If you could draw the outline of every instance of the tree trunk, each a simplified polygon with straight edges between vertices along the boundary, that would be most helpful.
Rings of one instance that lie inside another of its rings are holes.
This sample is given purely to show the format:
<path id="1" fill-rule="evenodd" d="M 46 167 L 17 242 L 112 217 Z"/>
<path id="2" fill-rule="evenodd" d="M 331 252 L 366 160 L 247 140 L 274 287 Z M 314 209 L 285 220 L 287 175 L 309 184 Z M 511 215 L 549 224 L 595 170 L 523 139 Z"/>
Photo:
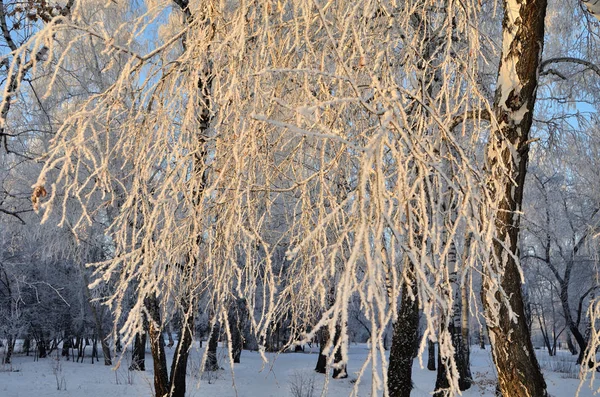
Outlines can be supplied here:
<path id="1" fill-rule="evenodd" d="M 566 338 L 567 340 L 567 345 L 569 350 L 572 355 L 578 355 L 578 353 L 577 349 L 573 343 L 572 340 L 570 331 L 568 331 L 567 334 Z"/>
<path id="2" fill-rule="evenodd" d="M 325 327 L 319 331 L 321 336 L 319 344 L 319 354 L 317 362 L 315 369 L 316 372 L 324 374 L 327 372 L 327 357 L 323 353 L 324 348 L 327 343 L 329 338 L 328 331 Z"/>
<path id="3" fill-rule="evenodd" d="M 435 387 L 435 391 L 433 394 L 434 397 L 444 397 L 449 395 L 449 390 L 450 384 L 448 380 L 447 370 L 447 366 L 442 357 L 440 353 L 440 349 L 438 349 L 437 360 L 437 370 Z"/>
<path id="4" fill-rule="evenodd" d="M 91 311 L 95 326 L 97 335 L 101 342 L 102 349 L 104 357 L 104 364 L 109 366 L 113 364 L 112 363 L 110 348 L 108 344 L 107 337 L 104 331 L 102 324 L 102 320 L 96 306 L 92 301 L 90 292 L 89 287 L 89 279 L 87 275 L 84 270 L 83 276 L 84 280 L 84 292 Z"/>
<path id="5" fill-rule="evenodd" d="M 469 362 L 464 360 L 463 349 L 464 351 L 464 343 L 460 329 L 454 326 L 453 321 L 450 322 L 448 329 L 452 339 L 452 343 L 454 350 L 454 361 L 455 361 L 459 377 L 458 382 L 459 389 L 462 391 L 468 390 L 472 384 L 472 378 L 470 370 Z M 434 397 L 443 397 L 447 395 L 450 387 L 448 376 L 448 369 L 447 365 L 451 362 L 443 360 L 438 349 L 438 365 Z"/>
<path id="6" fill-rule="evenodd" d="M 24 339 L 23 346 L 23 350 L 26 354 L 26 356 L 29 356 L 31 347 L 31 339 L 28 334 L 28 336 Z"/>
<path id="7" fill-rule="evenodd" d="M 12 334 L 9 333 L 7 337 L 7 350 L 6 354 L 4 358 L 4 364 L 11 364 L 12 356 L 14 350 L 15 340 L 17 338 L 13 338 Z"/>
<path id="8" fill-rule="evenodd" d="M 587 343 L 586 340 L 579 330 L 572 316 L 569 302 L 568 289 L 568 279 L 567 282 L 564 281 L 560 283 L 561 285 L 560 298 L 564 316 L 569 330 L 575 339 L 579 347 L 579 355 L 577 360 L 577 364 L 581 364 L 583 361 L 587 347 Z"/>
<path id="9" fill-rule="evenodd" d="M 92 343 L 92 352 L 91 359 L 92 365 L 94 362 L 94 357 L 96 360 L 96 362 L 99 361 L 98 357 L 97 340 L 97 336 L 95 336 Z"/>
<path id="10" fill-rule="evenodd" d="M 174 345 L 175 344 L 173 336 L 171 327 L 171 323 L 169 322 L 167 325 L 167 331 L 168 343 L 167 347 L 172 348 Z"/>
<path id="11" fill-rule="evenodd" d="M 435 371 L 436 369 L 436 361 L 435 348 L 435 344 L 432 340 L 428 340 L 428 356 L 427 369 L 431 371 Z"/>
<path id="12" fill-rule="evenodd" d="M 215 322 L 210 335 L 207 346 L 208 351 L 207 356 L 205 367 L 204 371 L 215 371 L 219 369 L 218 361 L 217 356 L 217 351 L 220 328 L 219 324 Z"/>
<path id="13" fill-rule="evenodd" d="M 154 295 L 146 299 L 146 306 L 150 316 L 149 321 L 149 334 L 151 350 L 153 359 L 154 377 L 154 391 L 156 397 L 163 397 L 168 395 L 169 391 L 169 382 L 167 366 L 165 354 L 165 345 L 161 327 L 162 327 L 158 303 Z"/>
<path id="14" fill-rule="evenodd" d="M 231 350 L 234 363 L 240 363 L 241 357 L 241 352 L 242 352 L 244 343 L 243 332 L 246 322 L 247 312 L 245 306 L 245 302 L 242 300 L 238 300 L 232 303 L 232 307 L 230 310 L 229 320 L 232 343 L 231 344 Z"/>
<path id="15" fill-rule="evenodd" d="M 453 344 L 455 348 L 455 359 L 459 375 L 458 383 L 459 385 L 459 389 L 462 391 L 468 390 L 472 385 L 472 377 L 470 369 L 470 362 L 468 354 L 464 353 L 466 343 L 462 336 L 462 329 L 453 328 L 451 332 L 453 340 Z"/>
<path id="16" fill-rule="evenodd" d="M 121 341 L 120 336 L 117 336 L 117 339 L 115 345 L 116 351 L 117 353 L 121 353 L 122 351 L 122 345 Z"/>
<path id="17" fill-rule="evenodd" d="M 498 209 L 495 216 L 497 234 L 493 244 L 494 262 L 487 267 L 482 290 L 482 299 L 492 347 L 494 361 L 497 369 L 499 391 L 506 397 L 547 397 L 546 385 L 534 352 L 526 321 L 522 295 L 520 265 L 516 262 L 519 255 L 519 232 L 520 216 L 529 149 L 529 134 L 533 117 L 538 72 L 544 39 L 544 22 L 547 0 L 504 0 L 503 42 L 494 107 L 498 125 L 491 131 L 487 154 L 487 168 L 491 172 L 490 189 L 492 194 L 498 201 Z M 505 295 L 497 291 L 500 286 Z"/>
<path id="18" fill-rule="evenodd" d="M 182 302 L 187 312 L 183 314 L 183 318 L 181 322 L 181 328 L 179 334 L 179 338 L 173 358 L 173 362 L 171 367 L 170 380 L 170 388 L 171 392 L 170 397 L 185 397 L 186 387 L 186 378 L 187 364 L 190 350 L 192 345 L 193 337 L 194 315 L 195 306 L 192 301 Z"/>
<path id="19" fill-rule="evenodd" d="M 479 345 L 481 350 L 485 350 L 485 342 L 484 327 L 480 325 L 479 334 Z"/>
<path id="20" fill-rule="evenodd" d="M 456 247 L 454 241 L 450 241 L 447 257 L 447 266 L 449 273 L 448 285 L 439 287 L 441 290 L 441 295 L 447 298 L 446 301 L 449 302 L 451 297 L 454 303 L 450 313 L 441 312 L 440 331 L 441 339 L 443 338 L 446 331 L 449 335 L 453 350 L 454 350 L 453 357 L 442 357 L 442 347 L 439 343 L 438 356 L 438 365 L 434 396 L 439 397 L 447 396 L 451 384 L 450 379 L 451 372 L 449 366 L 453 358 L 458 374 L 458 386 L 461 391 L 468 390 L 471 386 L 472 380 L 468 361 L 465 361 L 463 342 L 462 325 L 462 297 L 464 289 L 460 284 L 458 273 L 459 269 L 458 267 Z M 470 239 L 468 236 L 465 242 L 465 251 L 470 250 Z M 466 261 L 466 255 L 463 255 L 462 261 Z"/>
<path id="21" fill-rule="evenodd" d="M 409 397 L 413 387 L 412 380 L 412 376 L 413 352 L 417 343 L 418 333 L 418 322 L 419 318 L 418 314 L 417 285 L 414 270 L 414 266 L 408 259 L 406 262 L 407 270 L 405 279 L 409 282 L 403 281 L 400 306 L 398 312 L 398 318 L 394 326 L 392 341 L 390 352 L 388 372 L 388 387 L 389 397 Z"/>
<path id="22" fill-rule="evenodd" d="M 341 344 L 335 351 L 334 356 L 334 362 L 333 379 L 343 379 L 348 377 L 346 368 L 346 364 L 338 364 L 343 360 L 342 353 L 342 348 Z M 338 324 L 335 328 L 334 342 L 333 343 L 335 347 L 340 342 L 340 338 L 342 338 L 342 334 L 343 330 L 342 326 Z"/>
<path id="23" fill-rule="evenodd" d="M 146 340 L 147 338 L 146 333 L 137 333 L 135 337 L 133 349 L 132 354 L 132 362 L 129 368 L 131 370 L 145 371 L 145 352 Z"/>
<path id="24" fill-rule="evenodd" d="M 461 361 L 465 367 L 464 377 L 472 383 L 472 375 L 470 369 L 470 350 L 469 319 L 470 314 L 469 309 L 469 283 L 470 281 L 469 274 L 467 274 L 463 283 L 460 288 L 461 294 L 461 318 L 462 348 L 460 352 L 461 356 Z M 465 246 L 465 250 L 463 254 L 463 263 L 465 263 L 470 250 L 472 234 L 469 234 L 466 239 Z M 467 386 L 464 390 L 468 389 Z M 466 385 L 462 386 L 466 387 Z"/>

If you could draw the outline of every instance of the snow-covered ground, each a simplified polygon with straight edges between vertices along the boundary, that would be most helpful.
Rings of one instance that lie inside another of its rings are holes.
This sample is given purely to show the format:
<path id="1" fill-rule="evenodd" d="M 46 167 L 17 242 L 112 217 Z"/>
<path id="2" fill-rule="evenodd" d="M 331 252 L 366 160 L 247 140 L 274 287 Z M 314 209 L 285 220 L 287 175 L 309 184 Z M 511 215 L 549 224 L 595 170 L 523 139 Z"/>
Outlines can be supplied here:
<path id="1" fill-rule="evenodd" d="M 116 369 L 104 366 L 102 362 L 91 365 L 89 355 L 83 364 L 62 359 L 58 362 L 54 352 L 53 357 L 34 361 L 33 357 L 15 355 L 12 366 L 0 366 L 0 397 L 90 397 L 151 396 L 152 384 L 152 363 L 150 353 L 146 357 L 146 372 L 129 372 L 126 360 Z M 317 352 L 289 353 L 269 356 L 272 362 L 264 366 L 258 353 L 246 351 L 242 353 L 242 363 L 235 365 L 235 388 L 225 354 L 225 349 L 220 348 L 222 370 L 210 375 L 199 376 L 199 365 L 202 349 L 194 349 L 191 356 L 188 381 L 188 396 L 209 397 L 281 397 L 285 396 L 298 397 L 291 391 L 295 386 L 309 389 L 311 384 L 314 388 L 313 397 L 320 396 L 324 385 L 324 376 L 313 372 L 317 357 Z M 546 352 L 538 351 L 538 357 L 543 368 L 551 395 L 557 397 L 574 397 L 580 381 L 574 378 L 579 368 L 574 365 L 574 357 L 563 351 L 556 357 L 549 358 Z M 475 381 L 471 389 L 462 394 L 467 397 L 494 395 L 495 375 L 489 350 L 482 350 L 474 346 L 472 350 L 472 371 Z M 329 380 L 327 396 L 339 397 L 350 395 L 355 386 L 357 375 L 368 352 L 367 345 L 350 346 L 349 378 L 344 380 Z M 435 373 L 419 367 L 417 360 L 413 370 L 415 386 L 412 396 L 430 396 L 435 382 Z M 371 376 L 367 373 L 362 379 L 358 387 L 358 396 L 371 396 Z M 580 396 L 587 397 L 594 395 L 587 383 L 582 388 Z M 596 382 L 596 387 L 600 386 L 600 382 Z"/>

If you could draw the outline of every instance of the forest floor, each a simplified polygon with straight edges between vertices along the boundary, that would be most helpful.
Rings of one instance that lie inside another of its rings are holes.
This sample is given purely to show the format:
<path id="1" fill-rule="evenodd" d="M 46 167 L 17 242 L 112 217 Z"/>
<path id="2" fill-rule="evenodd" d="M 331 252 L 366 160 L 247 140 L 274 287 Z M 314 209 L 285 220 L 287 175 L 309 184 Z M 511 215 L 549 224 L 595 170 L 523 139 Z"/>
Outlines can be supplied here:
<path id="1" fill-rule="evenodd" d="M 100 362 L 91 364 L 89 355 L 82 364 L 63 359 L 57 360 L 54 352 L 53 357 L 36 360 L 31 356 L 15 355 L 12 365 L 0 365 L 0 397 L 147 397 L 152 395 L 152 362 L 150 353 L 146 355 L 146 372 L 128 372 L 129 363 L 125 357 L 118 368 L 105 366 Z M 190 359 L 187 397 L 320 397 L 324 386 L 325 376 L 314 373 L 318 350 L 309 352 L 274 354 L 268 355 L 269 363 L 264 365 L 258 353 L 247 351 L 242 352 L 241 364 L 235 364 L 235 383 L 232 378 L 225 349 L 219 348 L 220 362 L 223 370 L 199 376 L 199 365 L 203 349 L 193 349 Z M 575 357 L 561 351 L 556 357 L 549 357 L 546 351 L 537 350 L 538 358 L 543 369 L 550 394 L 555 397 L 574 397 L 579 385 L 577 377 L 579 368 L 575 364 Z M 474 383 L 471 389 L 463 393 L 464 397 L 483 396 L 494 397 L 495 374 L 489 349 L 483 350 L 473 345 L 471 358 Z M 350 345 L 348 379 L 328 381 L 326 396 L 336 397 L 349 396 L 352 392 L 360 369 L 369 352 L 366 344 Z M 436 373 L 421 367 L 417 358 L 413 367 L 415 389 L 411 395 L 415 397 L 430 396 L 434 386 Z M 359 382 L 357 396 L 371 396 L 371 375 L 369 366 Z M 588 382 L 581 387 L 580 397 L 588 397 L 594 395 Z M 169 361 L 174 348 L 167 352 Z M 600 382 L 594 382 L 595 388 L 600 387 Z M 378 390 L 377 397 L 383 393 Z"/>

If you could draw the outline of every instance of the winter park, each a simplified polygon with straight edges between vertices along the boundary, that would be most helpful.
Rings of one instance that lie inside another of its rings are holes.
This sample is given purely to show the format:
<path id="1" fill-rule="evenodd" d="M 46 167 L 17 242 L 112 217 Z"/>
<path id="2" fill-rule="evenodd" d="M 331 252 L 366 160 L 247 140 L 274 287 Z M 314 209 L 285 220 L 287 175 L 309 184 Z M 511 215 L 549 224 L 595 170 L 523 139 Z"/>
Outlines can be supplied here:
<path id="1" fill-rule="evenodd" d="M 218 397 L 417 396 L 590 397 L 600 392 L 600 145 L 600 0 L 0 0 L 0 397 L 88 396 Z"/>

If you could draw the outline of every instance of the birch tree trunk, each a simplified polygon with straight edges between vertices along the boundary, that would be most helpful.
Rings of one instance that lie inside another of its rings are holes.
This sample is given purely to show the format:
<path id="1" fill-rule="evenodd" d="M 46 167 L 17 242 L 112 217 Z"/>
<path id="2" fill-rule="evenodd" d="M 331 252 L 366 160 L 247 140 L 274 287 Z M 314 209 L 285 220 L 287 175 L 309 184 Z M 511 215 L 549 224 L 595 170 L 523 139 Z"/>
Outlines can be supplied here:
<path id="1" fill-rule="evenodd" d="M 525 316 L 521 286 L 522 280 L 518 262 L 519 254 L 518 244 L 520 216 L 528 157 L 529 134 L 531 126 L 536 95 L 538 70 L 544 39 L 544 22 L 547 0 L 504 0 L 503 42 L 494 107 L 497 124 L 492 129 L 487 152 L 487 165 L 492 174 L 491 191 L 499 201 L 499 208 L 496 217 L 497 236 L 493 246 L 494 262 L 487 267 L 483 283 L 482 296 L 493 354 L 498 373 L 498 388 L 504 397 L 547 396 L 546 385 L 534 352 Z M 491 279 L 498 275 L 502 294 Z"/>
<path id="2" fill-rule="evenodd" d="M 186 373 L 189 354 L 192 345 L 193 337 L 194 315 L 195 306 L 193 301 L 182 302 L 182 306 L 188 310 L 183 314 L 179 336 L 171 367 L 170 376 L 170 397 L 184 397 L 186 392 Z"/>
<path id="3" fill-rule="evenodd" d="M 465 341 L 463 339 L 461 318 L 462 312 L 461 303 L 461 288 L 457 273 L 456 252 L 456 248 L 453 242 L 450 242 L 450 249 L 448 253 L 448 267 L 452 272 L 450 276 L 450 289 L 444 293 L 452 294 L 454 303 L 453 312 L 452 317 L 448 318 L 443 314 L 442 317 L 440 334 L 445 331 L 446 326 L 450 335 L 454 351 L 454 360 L 459 374 L 458 383 L 460 391 L 468 390 L 471 386 L 472 382 L 468 358 L 463 354 Z M 438 363 L 436 383 L 434 396 L 441 397 L 447 395 L 450 387 L 449 372 L 449 363 L 448 358 L 444 358 L 438 353 Z"/>
<path id="4" fill-rule="evenodd" d="M 169 382 L 168 371 L 165 353 L 165 345 L 161 327 L 161 317 L 157 300 L 154 295 L 146 299 L 146 304 L 149 315 L 149 335 L 152 354 L 153 358 L 154 378 L 154 391 L 156 397 L 163 397 L 169 395 Z"/>
<path id="5" fill-rule="evenodd" d="M 220 328 L 219 324 L 216 321 L 212 328 L 207 345 L 208 352 L 206 361 L 204 369 L 206 371 L 215 371 L 219 369 L 218 361 L 217 356 L 217 351 Z"/>
<path id="6" fill-rule="evenodd" d="M 327 363 L 327 356 L 324 355 L 323 352 L 325 345 L 328 343 L 329 337 L 328 327 L 324 327 L 319 331 L 320 335 L 319 346 L 319 354 L 315 370 L 318 373 L 326 373 Z"/>
<path id="7" fill-rule="evenodd" d="M 401 301 L 397 320 L 394 324 L 394 328 L 390 353 L 388 372 L 388 383 L 389 397 L 409 397 L 413 387 L 412 376 L 413 353 L 417 344 L 419 319 L 418 312 L 417 285 L 414 273 L 414 265 L 408 260 L 405 262 L 408 267 L 406 277 L 402 284 Z"/>

